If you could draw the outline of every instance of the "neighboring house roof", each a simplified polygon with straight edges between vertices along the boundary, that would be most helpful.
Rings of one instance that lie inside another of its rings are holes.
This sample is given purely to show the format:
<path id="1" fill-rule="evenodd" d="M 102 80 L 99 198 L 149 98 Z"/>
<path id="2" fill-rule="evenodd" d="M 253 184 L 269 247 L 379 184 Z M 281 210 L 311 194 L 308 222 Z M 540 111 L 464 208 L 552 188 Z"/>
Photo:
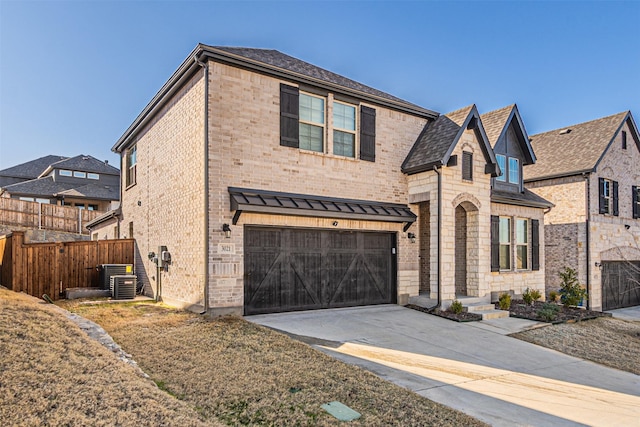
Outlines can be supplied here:
<path id="1" fill-rule="evenodd" d="M 493 187 L 491 190 L 491 202 L 523 206 L 543 208 L 550 208 L 556 205 L 525 188 L 523 193 L 517 192 L 497 190 Z"/>
<path id="2" fill-rule="evenodd" d="M 52 176 L 48 176 L 41 178 L 22 182 L 5 187 L 4 190 L 10 194 L 28 196 L 35 196 L 54 197 L 61 196 L 78 197 L 91 199 L 110 200 L 119 200 L 119 186 L 115 185 L 107 186 L 94 183 L 90 183 L 77 188 L 77 183 L 67 182 L 55 182 Z"/>
<path id="3" fill-rule="evenodd" d="M 494 165 L 494 175 L 497 170 L 496 160 L 492 149 L 488 140 L 475 105 L 471 105 L 441 116 L 433 122 L 426 125 L 402 165 L 402 172 L 412 174 L 430 170 L 435 166 L 446 165 L 459 139 L 467 128 L 473 128 L 476 132 L 476 136 L 479 140 L 483 153 L 488 164 Z"/>
<path id="4" fill-rule="evenodd" d="M 77 156 L 63 159 L 49 165 L 39 176 L 45 176 L 55 169 L 61 169 L 83 171 L 85 172 L 114 175 L 119 175 L 119 169 L 116 168 L 103 161 L 101 161 L 89 155 L 79 155 Z"/>
<path id="5" fill-rule="evenodd" d="M 37 159 L 14 166 L 6 169 L 0 170 L 0 180 L 4 177 L 20 178 L 28 180 L 38 178 L 47 167 L 53 163 L 66 159 L 68 157 L 53 155 L 48 155 Z M 0 181 L 0 187 L 3 186 L 2 181 Z"/>
<path id="6" fill-rule="evenodd" d="M 116 152 L 121 152 L 131 141 L 136 134 L 153 116 L 155 112 L 165 104 L 182 85 L 197 72 L 202 72 L 198 61 L 212 60 L 270 75 L 283 79 L 318 87 L 358 98 L 362 100 L 422 117 L 433 119 L 437 117 L 437 113 L 360 83 L 275 50 L 234 47 L 211 46 L 199 44 L 169 79 L 114 145 L 111 149 Z"/>
<path id="7" fill-rule="evenodd" d="M 531 143 L 538 157 L 537 163 L 528 167 L 524 170 L 525 181 L 529 181 L 574 175 L 581 173 L 594 172 L 604 154 L 617 135 L 624 123 L 628 122 L 632 130 L 632 137 L 640 151 L 640 140 L 638 136 L 638 131 L 630 111 L 626 111 L 606 117 L 583 123 L 577 124 L 531 136 Z"/>
<path id="8" fill-rule="evenodd" d="M 537 161 L 523 122 L 516 104 L 513 104 L 481 115 L 481 120 L 492 148 L 494 148 L 500 139 L 506 135 L 509 125 L 515 121 L 516 127 L 516 131 L 520 145 L 526 161 L 523 165 L 530 165 Z"/>
<path id="9" fill-rule="evenodd" d="M 103 223 L 108 221 L 113 218 L 120 218 L 122 211 L 120 205 L 118 208 L 108 211 L 92 220 L 86 223 L 85 227 L 90 230 L 95 227 Z"/>

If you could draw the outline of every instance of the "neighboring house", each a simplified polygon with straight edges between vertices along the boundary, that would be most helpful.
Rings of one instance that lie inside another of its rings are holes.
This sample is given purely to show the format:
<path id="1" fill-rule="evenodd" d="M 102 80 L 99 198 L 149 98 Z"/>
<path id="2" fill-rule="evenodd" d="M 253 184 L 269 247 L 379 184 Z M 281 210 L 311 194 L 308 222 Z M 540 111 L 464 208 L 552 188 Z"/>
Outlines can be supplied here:
<path id="1" fill-rule="evenodd" d="M 0 171 L 0 196 L 28 201 L 77 207 L 81 209 L 107 211 L 117 206 L 119 200 L 120 174 L 118 169 L 91 156 L 80 155 L 75 157 L 47 156 Z"/>
<path id="2" fill-rule="evenodd" d="M 577 270 L 580 283 L 587 287 L 589 295 L 587 304 L 591 309 L 604 310 L 640 304 L 640 137 L 630 111 L 532 136 L 531 143 L 538 156 L 538 163 L 525 171 L 525 185 L 556 205 L 546 216 L 545 236 L 546 244 L 546 277 L 547 291 L 556 290 L 561 286 L 558 273 L 567 266 Z"/>
<path id="3" fill-rule="evenodd" d="M 91 236 L 91 240 L 100 240 L 113 239 L 126 238 L 129 236 L 121 235 L 120 228 L 120 223 L 119 219 L 121 215 L 121 210 L 119 206 L 118 208 L 110 210 L 88 222 L 85 226 L 89 231 Z"/>
<path id="4" fill-rule="evenodd" d="M 120 227 L 120 233 L 136 239 L 136 272 L 140 280 L 169 303 L 216 314 L 233 312 L 243 314 L 387 303 L 403 303 L 422 292 L 441 297 L 444 306 L 457 296 L 469 296 L 489 302 L 492 292 L 509 291 L 520 294 L 524 286 L 542 287 L 531 280 L 536 276 L 533 238 L 533 219 L 542 227 L 542 207 L 550 204 L 519 188 L 504 187 L 502 196 L 491 192 L 492 177 L 500 176 L 496 158 L 475 106 L 444 116 L 274 50 L 219 47 L 198 45 L 112 148 L 122 156 L 122 211 L 94 225 L 93 231 L 100 237 L 106 228 Z M 527 219 L 528 248 L 522 251 L 515 242 L 504 254 L 513 259 L 526 252 L 526 267 L 491 270 L 491 249 L 500 250 L 497 239 L 491 244 L 492 208 L 500 209 L 498 215 Z M 522 164 L 534 161 L 526 141 L 507 142 L 522 151 Z M 511 129 L 513 120 L 506 118 L 499 126 Z"/>

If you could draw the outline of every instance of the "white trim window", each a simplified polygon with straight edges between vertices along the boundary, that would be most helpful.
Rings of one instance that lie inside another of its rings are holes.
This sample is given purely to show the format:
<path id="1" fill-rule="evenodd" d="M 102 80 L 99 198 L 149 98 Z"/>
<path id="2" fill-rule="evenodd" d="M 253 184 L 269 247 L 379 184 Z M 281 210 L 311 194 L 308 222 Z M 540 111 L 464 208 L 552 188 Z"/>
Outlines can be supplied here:
<path id="1" fill-rule="evenodd" d="M 99 180 L 99 174 L 95 173 L 87 173 L 87 178 L 90 179 L 95 180 Z"/>
<path id="2" fill-rule="evenodd" d="M 511 237 L 512 233 L 512 222 L 510 217 L 502 217 L 502 215 L 499 219 L 499 239 L 500 245 L 499 249 L 500 259 L 500 270 L 511 270 L 511 255 L 512 241 Z"/>
<path id="3" fill-rule="evenodd" d="M 356 150 L 356 106 L 334 101 L 333 106 L 333 153 L 337 155 L 354 158 Z"/>
<path id="4" fill-rule="evenodd" d="M 137 154 L 137 148 L 135 144 L 127 151 L 126 156 L 126 188 L 136 184 L 136 176 Z"/>
<path id="5" fill-rule="evenodd" d="M 74 171 L 73 174 L 74 177 L 79 178 L 86 178 L 86 173 L 81 171 Z"/>
<path id="6" fill-rule="evenodd" d="M 511 157 L 509 157 L 509 166 L 508 179 L 509 183 L 515 184 L 519 184 L 520 182 L 520 174 L 519 159 Z"/>
<path id="7" fill-rule="evenodd" d="M 59 170 L 59 174 L 60 176 L 71 177 L 73 176 L 73 172 L 70 170 Z"/>
<path id="8" fill-rule="evenodd" d="M 497 181 L 505 182 L 506 180 L 507 169 L 506 168 L 506 156 L 500 154 L 496 154 L 496 157 L 497 163 L 501 171 L 501 175 L 497 177 L 496 178 Z"/>
<path id="9" fill-rule="evenodd" d="M 516 218 L 516 234 L 515 238 L 516 242 L 516 269 L 520 270 L 524 270 L 528 269 L 529 240 L 528 237 L 529 222 L 528 219 L 520 218 Z"/>
<path id="10" fill-rule="evenodd" d="M 312 151 L 320 152 L 324 152 L 325 116 L 325 99 L 321 97 L 300 92 L 299 97 L 299 148 Z"/>

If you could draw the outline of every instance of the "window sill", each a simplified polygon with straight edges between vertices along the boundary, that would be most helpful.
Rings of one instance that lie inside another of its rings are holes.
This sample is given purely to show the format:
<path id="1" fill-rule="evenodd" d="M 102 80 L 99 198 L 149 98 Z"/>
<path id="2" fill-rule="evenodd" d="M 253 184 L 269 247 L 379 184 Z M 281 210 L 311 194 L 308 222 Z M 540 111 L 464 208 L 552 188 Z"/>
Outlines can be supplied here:
<path id="1" fill-rule="evenodd" d="M 344 156 L 328 153 L 314 151 L 312 150 L 298 149 L 300 153 L 301 153 L 314 156 L 318 156 L 328 158 L 338 159 L 357 162 L 361 160 L 359 158 Z"/>
<path id="2" fill-rule="evenodd" d="M 135 182 L 125 187 L 125 191 L 126 191 L 135 186 L 136 186 L 137 182 Z"/>

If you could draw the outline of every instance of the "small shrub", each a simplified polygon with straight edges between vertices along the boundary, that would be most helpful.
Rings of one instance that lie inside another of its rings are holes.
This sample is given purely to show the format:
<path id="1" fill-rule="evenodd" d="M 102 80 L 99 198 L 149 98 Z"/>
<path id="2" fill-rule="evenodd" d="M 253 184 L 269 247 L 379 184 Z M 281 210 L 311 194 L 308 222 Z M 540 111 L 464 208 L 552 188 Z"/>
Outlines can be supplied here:
<path id="1" fill-rule="evenodd" d="M 528 288 L 526 288 L 523 294 L 523 299 L 526 305 L 532 305 L 534 300 L 530 289 Z"/>
<path id="2" fill-rule="evenodd" d="M 559 296 L 558 292 L 554 291 L 550 291 L 549 294 L 548 298 L 549 302 L 555 303 L 558 302 Z"/>
<path id="3" fill-rule="evenodd" d="M 511 295 L 508 293 L 502 293 L 499 297 L 498 301 L 500 309 L 503 310 L 509 310 L 511 305 Z"/>
<path id="4" fill-rule="evenodd" d="M 560 290 L 561 302 L 566 306 L 578 306 L 582 300 L 587 297 L 587 292 L 578 282 L 576 270 L 569 267 L 565 267 L 564 271 L 559 273 L 562 283 Z"/>
<path id="5" fill-rule="evenodd" d="M 463 306 L 461 302 L 457 300 L 454 300 L 448 310 L 449 311 L 455 314 L 459 314 L 462 313 L 463 309 Z"/>
<path id="6" fill-rule="evenodd" d="M 540 310 L 537 311 L 537 315 L 546 322 L 550 322 L 554 321 L 557 317 L 559 311 L 559 307 L 555 304 L 551 303 L 545 303 Z"/>

